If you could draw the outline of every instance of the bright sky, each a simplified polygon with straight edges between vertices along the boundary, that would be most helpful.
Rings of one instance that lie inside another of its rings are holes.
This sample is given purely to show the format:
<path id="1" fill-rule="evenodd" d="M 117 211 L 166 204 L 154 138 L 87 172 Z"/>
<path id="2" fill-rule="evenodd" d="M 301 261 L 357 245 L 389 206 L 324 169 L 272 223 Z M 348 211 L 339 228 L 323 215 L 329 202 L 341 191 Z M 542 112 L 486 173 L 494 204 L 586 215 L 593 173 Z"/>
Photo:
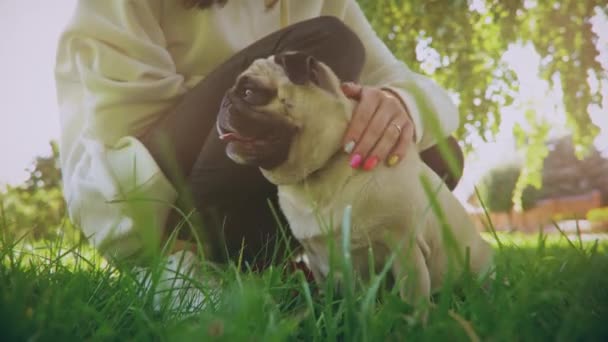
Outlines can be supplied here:
<path id="1" fill-rule="evenodd" d="M 49 141 L 59 136 L 59 127 L 53 73 L 56 45 L 59 34 L 68 19 L 75 2 L 74 0 L 34 1 L 12 0 L 0 0 L 0 9 L 0 48 L 0 102 L 2 106 L 0 113 L 0 183 L 18 183 L 26 178 L 25 168 L 29 167 L 35 156 L 50 154 Z"/>
<path id="2" fill-rule="evenodd" d="M 0 36 L 0 97 L 3 108 L 0 112 L 0 185 L 7 183 L 15 184 L 24 180 L 27 175 L 24 171 L 31 163 L 35 156 L 50 154 L 49 140 L 58 138 L 59 128 L 53 74 L 56 43 L 60 32 L 69 19 L 75 0 L 44 1 L 2 0 L 0 4 L 0 31 L 5 33 Z M 536 77 L 538 58 L 530 47 L 517 47 L 509 51 L 505 58 L 518 73 L 521 81 L 521 91 L 522 99 L 529 101 L 538 109 L 552 108 L 552 104 L 559 100 L 558 94 L 547 96 L 547 85 Z M 465 175 L 472 179 L 479 170 L 484 169 L 504 158 L 505 153 L 496 153 L 497 149 L 507 151 L 512 148 L 512 138 L 510 129 L 514 122 L 521 121 L 521 110 L 513 109 L 504 113 L 503 129 L 497 138 L 496 144 L 479 146 L 479 153 L 483 162 L 473 161 L 468 165 Z M 603 128 L 603 135 L 597 139 L 597 146 L 608 151 L 608 84 L 603 86 L 604 98 L 604 113 L 596 109 L 593 113 L 594 121 Z M 604 54 L 603 60 L 608 62 L 608 21 L 601 17 L 596 26 L 600 36 L 600 47 Z M 558 119 L 553 115 L 552 120 Z"/>

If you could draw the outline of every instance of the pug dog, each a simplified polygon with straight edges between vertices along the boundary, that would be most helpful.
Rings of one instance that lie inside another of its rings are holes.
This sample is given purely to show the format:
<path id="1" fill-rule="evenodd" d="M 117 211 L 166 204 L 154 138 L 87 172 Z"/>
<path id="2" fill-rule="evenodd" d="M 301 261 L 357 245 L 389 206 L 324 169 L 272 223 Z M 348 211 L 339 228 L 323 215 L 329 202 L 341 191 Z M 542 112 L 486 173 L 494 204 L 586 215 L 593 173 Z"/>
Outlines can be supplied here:
<path id="1" fill-rule="evenodd" d="M 432 293 L 441 287 L 448 276 L 461 274 L 465 268 L 481 276 L 492 266 L 493 249 L 480 235 L 463 207 L 438 176 L 421 159 L 414 143 L 410 144 L 404 159 L 395 167 L 380 166 L 371 171 L 356 170 L 349 166 L 348 157 L 342 150 L 341 142 L 356 103 L 343 94 L 339 80 L 328 66 L 305 53 L 291 52 L 256 60 L 237 79 L 234 86 L 226 93 L 217 121 L 217 131 L 226 143 L 226 154 L 236 163 L 256 165 L 267 179 L 278 186 L 279 203 L 293 234 L 303 247 L 315 280 L 321 282 L 326 279 L 333 264 L 330 240 L 341 241 L 342 230 L 340 225 L 345 207 L 351 206 L 350 255 L 354 270 L 360 276 L 369 278 L 371 269 L 379 270 L 391 260 L 390 272 L 404 299 L 414 301 L 421 299 L 429 300 Z M 423 186 L 423 177 L 432 190 L 432 195 Z M 370 248 L 374 257 L 368 257 Z"/>

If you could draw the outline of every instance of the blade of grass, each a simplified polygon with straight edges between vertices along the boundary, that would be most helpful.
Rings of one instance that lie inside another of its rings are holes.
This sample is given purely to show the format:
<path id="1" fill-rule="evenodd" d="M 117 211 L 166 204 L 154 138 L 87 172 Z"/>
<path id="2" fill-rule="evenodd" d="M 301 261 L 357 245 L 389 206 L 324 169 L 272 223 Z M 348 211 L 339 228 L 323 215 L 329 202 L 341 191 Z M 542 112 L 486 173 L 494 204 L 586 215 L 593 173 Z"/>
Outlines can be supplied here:
<path id="1" fill-rule="evenodd" d="M 570 240 L 565 232 L 559 227 L 558 223 L 553 220 L 551 220 L 551 221 L 554 226 L 559 232 L 562 236 L 564 238 L 565 238 L 567 242 L 572 248 L 580 253 L 585 254 L 580 250 L 579 250 L 577 246 Z"/>
<path id="2" fill-rule="evenodd" d="M 581 250 L 585 247 L 583 247 L 582 235 L 580 227 L 580 222 L 577 216 L 576 221 L 576 228 L 577 236 L 579 244 L 579 246 Z"/>
<path id="3" fill-rule="evenodd" d="M 299 271 L 297 274 L 299 282 L 303 292 L 306 305 L 311 316 L 310 320 L 314 323 L 308 328 L 313 334 L 313 340 L 320 340 L 321 338 L 319 334 L 319 330 L 316 323 L 317 319 L 313 302 L 309 284 L 303 272 Z"/>
<path id="4" fill-rule="evenodd" d="M 459 266 L 462 267 L 464 263 L 464 257 L 460 251 L 457 241 L 454 236 L 446 216 L 437 198 L 433 193 L 432 187 L 430 182 L 426 176 L 422 175 L 420 178 L 423 188 L 431 205 L 433 212 L 439 221 L 443 239 L 444 239 L 444 243 L 455 257 Z"/>
<path id="5" fill-rule="evenodd" d="M 482 199 L 478 189 L 479 188 L 475 187 L 475 193 L 477 197 L 478 202 L 479 201 L 484 212 L 484 216 L 485 216 L 488 223 L 488 227 L 494 238 L 500 250 L 501 250 L 505 247 L 504 246 L 497 233 L 486 206 Z"/>
<path id="6" fill-rule="evenodd" d="M 355 285 L 351 251 L 352 206 L 347 205 L 343 211 L 342 226 L 342 259 L 342 288 L 344 292 L 345 314 L 346 318 L 345 325 L 345 330 L 347 334 L 347 340 L 350 336 L 356 330 L 354 296 L 354 285 Z"/>

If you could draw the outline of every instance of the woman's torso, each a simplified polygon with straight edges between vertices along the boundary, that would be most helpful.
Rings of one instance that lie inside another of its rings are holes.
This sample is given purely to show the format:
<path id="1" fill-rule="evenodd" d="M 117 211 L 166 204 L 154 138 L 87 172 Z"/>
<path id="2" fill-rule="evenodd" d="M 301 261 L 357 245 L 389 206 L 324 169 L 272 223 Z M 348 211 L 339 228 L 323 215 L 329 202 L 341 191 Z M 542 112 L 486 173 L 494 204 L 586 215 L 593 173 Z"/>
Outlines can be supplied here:
<path id="1" fill-rule="evenodd" d="M 163 0 L 159 21 L 166 41 L 166 47 L 174 62 L 177 73 L 184 76 L 187 87 L 191 87 L 217 66 L 237 52 L 259 39 L 279 29 L 281 25 L 281 7 L 278 3 L 270 9 L 266 8 L 263 0 L 230 0 L 223 6 L 214 6 L 205 10 L 185 8 L 179 0 Z M 329 6 L 322 0 L 291 0 L 289 4 L 287 23 L 291 24 L 322 15 L 339 15 L 340 9 L 344 9 L 345 0 L 333 0 Z"/>

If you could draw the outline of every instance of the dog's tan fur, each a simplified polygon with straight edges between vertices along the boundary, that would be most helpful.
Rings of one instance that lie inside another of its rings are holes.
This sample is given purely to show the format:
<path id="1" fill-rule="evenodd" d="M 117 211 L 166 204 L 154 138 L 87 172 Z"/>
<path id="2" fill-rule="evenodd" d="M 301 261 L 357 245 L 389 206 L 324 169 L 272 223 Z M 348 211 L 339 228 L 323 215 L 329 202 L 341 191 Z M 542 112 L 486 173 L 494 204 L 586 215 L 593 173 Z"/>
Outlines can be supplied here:
<path id="1" fill-rule="evenodd" d="M 457 256 L 451 253 L 442 232 L 441 222 L 430 207 L 430 201 L 422 186 L 421 175 L 426 178 L 436 193 L 436 198 L 449 223 L 449 228 L 457 244 L 457 252 L 464 261 L 465 250 L 469 249 L 470 270 L 479 274 L 485 273 L 491 265 L 493 252 L 488 243 L 483 240 L 463 207 L 435 173 L 421 161 L 414 143 L 410 144 L 405 158 L 395 167 L 380 166 L 370 172 L 352 169 L 349 165 L 348 156 L 341 151 L 341 140 L 351 116 L 355 103 L 343 95 L 338 79 L 328 67 L 319 62 L 319 72 L 324 88 L 313 84 L 297 85 L 291 83 L 280 66 L 270 58 L 255 61 L 243 74 L 277 90 L 277 97 L 261 110 L 288 120 L 299 128 L 290 148 L 288 160 L 272 170 L 262 170 L 263 174 L 278 187 L 281 208 L 288 220 L 294 236 L 302 243 L 316 279 L 321 281 L 327 276 L 330 266 L 328 239 L 332 237 L 340 241 L 342 215 L 346 206 L 352 206 L 351 252 L 355 270 L 367 275 L 369 246 L 373 249 L 376 270 L 382 267 L 392 252 L 397 254 L 391 269 L 403 296 L 410 300 L 427 299 L 433 291 L 441 287 L 450 267 L 454 267 L 454 276 L 461 272 L 463 265 L 456 262 Z"/>

